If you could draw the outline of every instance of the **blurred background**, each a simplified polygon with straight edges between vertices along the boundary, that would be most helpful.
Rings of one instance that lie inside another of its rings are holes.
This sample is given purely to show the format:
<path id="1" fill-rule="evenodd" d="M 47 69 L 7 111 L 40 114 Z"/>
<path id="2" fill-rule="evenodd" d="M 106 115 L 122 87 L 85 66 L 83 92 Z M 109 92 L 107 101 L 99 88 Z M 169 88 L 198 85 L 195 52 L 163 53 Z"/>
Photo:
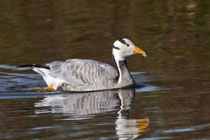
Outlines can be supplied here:
<path id="1" fill-rule="evenodd" d="M 92 59 L 104 62 L 113 65 L 112 60 L 112 44 L 116 39 L 124 37 L 131 39 L 135 44 L 148 53 L 148 57 L 145 58 L 137 55 L 128 57 L 127 61 L 130 72 L 141 72 L 141 74 L 134 76 L 139 83 L 143 83 L 157 88 L 150 90 L 137 90 L 132 109 L 130 110 L 132 118 L 148 118 L 150 123 L 145 119 L 143 126 L 148 126 L 148 130 L 140 131 L 137 138 L 180 139 L 210 139 L 210 133 L 209 103 L 210 79 L 210 0 L 117 0 L 108 0 L 104 1 L 94 0 L 33 0 L 29 1 L 23 0 L 0 0 L 0 81 L 1 99 L 12 95 L 10 93 L 22 94 L 24 88 L 36 86 L 44 86 L 45 84 L 40 76 L 31 71 L 19 71 L 13 66 L 36 63 L 41 64 L 57 60 L 64 60 L 72 58 Z M 17 117 L 26 117 L 27 113 L 35 115 L 35 118 L 43 119 L 41 113 L 37 113 L 35 104 L 41 99 L 34 98 L 30 100 L 25 98 L 17 99 L 13 96 L 14 100 L 2 100 L 0 112 L 5 115 L 0 115 L 6 123 L 0 123 L 0 138 L 13 138 L 17 136 L 21 138 L 36 138 L 43 134 L 32 127 L 39 128 L 39 124 L 44 126 L 40 129 L 49 130 L 48 136 L 58 136 L 58 139 L 65 134 L 66 138 L 75 138 L 71 135 L 67 135 L 72 128 L 64 129 L 67 125 L 84 127 L 94 131 L 96 127 L 88 126 L 88 121 L 95 125 L 100 124 L 110 128 L 110 132 L 104 134 L 104 128 L 99 128 L 100 135 L 94 137 L 91 135 L 86 136 L 88 130 L 84 129 L 79 134 L 80 138 L 101 139 L 106 139 L 128 138 L 117 135 L 119 131 L 115 132 L 115 129 L 119 128 L 118 121 L 114 122 L 112 118 L 116 118 L 116 108 L 109 113 L 104 113 L 99 117 L 97 116 L 94 120 L 90 117 L 81 125 L 81 121 L 64 121 L 60 125 L 54 117 L 52 112 L 48 112 L 46 120 L 50 116 L 52 124 L 46 124 L 41 121 L 30 120 L 30 126 L 23 126 L 22 131 L 13 133 L 15 127 L 11 125 L 4 129 L 9 124 L 13 124 L 7 119 L 15 114 L 6 114 L 12 110 L 20 111 L 24 108 L 32 107 L 32 112 L 30 111 L 25 114 L 18 114 Z M 66 112 L 55 112 L 58 117 L 59 113 L 65 116 Z M 26 121 L 20 119 L 21 124 L 17 124 L 17 128 Z M 102 123 L 100 117 L 105 117 L 105 122 Z M 57 123 L 56 127 L 51 129 L 51 125 Z M 26 133 L 35 131 L 39 134 Z M 18 106 L 20 102 L 23 106 Z M 33 125 L 38 122 L 38 126 Z M 60 133 L 55 134 L 58 130 Z"/>

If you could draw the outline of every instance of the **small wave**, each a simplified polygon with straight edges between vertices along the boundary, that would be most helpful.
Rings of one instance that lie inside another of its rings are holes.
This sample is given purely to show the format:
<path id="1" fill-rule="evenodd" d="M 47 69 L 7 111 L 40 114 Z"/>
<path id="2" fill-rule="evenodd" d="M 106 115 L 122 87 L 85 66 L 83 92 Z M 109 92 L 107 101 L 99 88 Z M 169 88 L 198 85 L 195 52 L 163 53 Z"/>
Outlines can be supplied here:
<path id="1" fill-rule="evenodd" d="M 184 128 L 175 129 L 165 130 L 161 132 L 163 133 L 180 133 L 184 132 L 195 131 L 208 127 L 210 127 L 210 124 L 204 124 L 204 125 L 190 126 L 192 127 Z"/>

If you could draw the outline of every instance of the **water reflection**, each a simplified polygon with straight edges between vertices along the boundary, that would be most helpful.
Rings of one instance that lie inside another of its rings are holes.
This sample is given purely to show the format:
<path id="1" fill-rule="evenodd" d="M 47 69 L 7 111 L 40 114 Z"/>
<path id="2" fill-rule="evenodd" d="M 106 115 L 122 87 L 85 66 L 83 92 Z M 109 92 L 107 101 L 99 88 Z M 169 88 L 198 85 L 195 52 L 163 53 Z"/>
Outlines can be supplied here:
<path id="1" fill-rule="evenodd" d="M 132 102 L 132 99 L 127 96 L 126 94 L 126 92 L 130 92 L 128 91 L 125 92 L 125 93 L 121 92 L 118 93 L 120 101 L 120 109 L 118 112 L 118 116 L 115 122 L 116 124 L 116 133 L 120 140 L 134 139 L 138 137 L 141 134 L 146 131 L 149 124 L 149 120 L 148 118 L 138 119 L 131 119 L 129 116 L 129 111 L 131 108 L 130 106 Z M 132 89 L 131 91 L 133 91 Z"/>
<path id="2" fill-rule="evenodd" d="M 36 114 L 49 113 L 62 113 L 66 117 L 65 120 L 76 120 L 89 119 L 100 113 L 104 113 L 113 111 L 117 111 L 118 116 L 115 121 L 115 125 L 116 133 L 120 140 L 123 139 L 135 139 L 141 134 L 146 131 L 149 124 L 149 118 L 138 119 L 134 119 L 130 118 L 129 113 L 131 109 L 131 105 L 133 100 L 135 96 L 135 89 L 119 89 L 121 90 L 95 92 L 85 93 L 66 94 L 60 95 L 46 96 L 44 99 L 35 104 L 35 108 L 40 108 L 36 110 Z M 50 109 L 48 108 L 45 107 L 50 107 Z"/>
<path id="3" fill-rule="evenodd" d="M 129 118 L 125 119 L 119 118 L 116 121 L 116 133 L 120 140 L 134 139 L 139 137 L 142 133 L 147 131 L 147 128 L 149 124 L 149 120 L 148 118 L 138 119 L 127 119 Z"/>

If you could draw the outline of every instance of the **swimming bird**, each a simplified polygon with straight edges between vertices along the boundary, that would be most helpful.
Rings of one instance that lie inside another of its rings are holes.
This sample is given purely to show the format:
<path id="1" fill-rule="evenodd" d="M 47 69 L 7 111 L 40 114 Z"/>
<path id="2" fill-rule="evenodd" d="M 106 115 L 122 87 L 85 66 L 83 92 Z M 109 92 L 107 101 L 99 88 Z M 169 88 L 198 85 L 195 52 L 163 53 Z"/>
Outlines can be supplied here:
<path id="1" fill-rule="evenodd" d="M 42 65 L 33 64 L 31 65 L 23 65 L 18 67 L 26 67 L 30 66 L 33 70 L 41 75 L 50 89 L 66 91 L 91 91 L 111 89 L 121 88 L 135 85 L 135 82 L 130 73 L 128 69 L 126 61 L 126 57 L 135 54 L 142 54 L 143 56 L 147 56 L 146 52 L 134 45 L 132 41 L 126 38 L 122 38 L 115 41 L 113 45 L 112 52 L 113 58 L 115 65 L 116 69 L 112 66 L 108 64 L 93 60 L 87 59 L 69 59 L 65 61 L 56 61 Z"/>

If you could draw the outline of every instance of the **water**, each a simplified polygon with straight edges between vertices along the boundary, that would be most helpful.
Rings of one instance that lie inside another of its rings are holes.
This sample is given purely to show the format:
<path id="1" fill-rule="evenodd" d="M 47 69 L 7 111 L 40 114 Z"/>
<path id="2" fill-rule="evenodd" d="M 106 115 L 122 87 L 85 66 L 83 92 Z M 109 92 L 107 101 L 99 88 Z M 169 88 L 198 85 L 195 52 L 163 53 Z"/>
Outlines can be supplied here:
<path id="1" fill-rule="evenodd" d="M 114 1 L 110 0 L 104 1 L 85 1 L 81 0 L 75 1 L 58 1 L 54 0 L 42 1 L 10 1 L 0 1 L 0 86 L 0 139 L 125 139 L 141 139 L 145 140 L 168 139 L 210 139 L 210 122 L 209 113 L 210 69 L 209 65 L 210 55 L 210 0 L 188 0 L 184 1 L 178 0 L 157 1 L 151 0 Z M 15 67 L 19 64 L 45 63 L 57 60 L 64 60 L 70 58 L 83 58 L 92 59 L 112 64 L 111 57 L 112 42 L 117 39 L 123 37 L 129 38 L 138 46 L 149 53 L 147 59 L 137 55 L 129 57 L 127 61 L 130 70 L 139 86 L 135 89 L 125 89 L 110 91 L 83 93 L 73 93 L 38 91 L 33 87 L 42 87 L 46 84 L 39 75 L 27 69 L 21 70 Z"/>

